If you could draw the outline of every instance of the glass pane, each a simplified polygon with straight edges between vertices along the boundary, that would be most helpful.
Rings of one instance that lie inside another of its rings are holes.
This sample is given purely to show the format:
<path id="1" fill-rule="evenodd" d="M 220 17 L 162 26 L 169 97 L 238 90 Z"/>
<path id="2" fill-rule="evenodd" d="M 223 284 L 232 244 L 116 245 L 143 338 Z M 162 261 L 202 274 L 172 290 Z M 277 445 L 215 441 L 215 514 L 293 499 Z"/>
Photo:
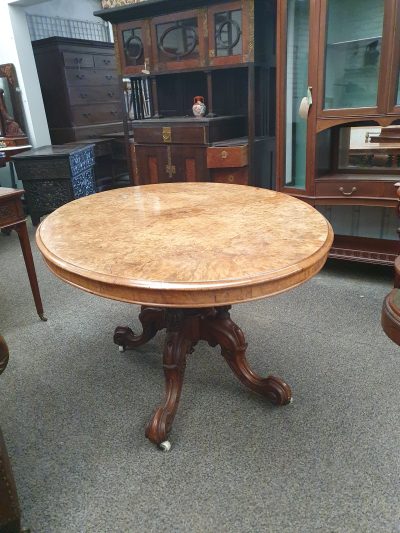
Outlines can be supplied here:
<path id="1" fill-rule="evenodd" d="M 373 169 L 396 168 L 400 168 L 400 126 L 391 126 L 386 128 L 382 128 L 378 126 L 364 126 L 360 127 L 344 127 L 340 128 L 339 141 L 339 169 Z"/>
<path id="2" fill-rule="evenodd" d="M 378 76 L 380 62 L 384 7 L 384 0 L 329 0 L 328 5 L 327 34 L 325 68 L 325 87 L 324 108 L 349 108 L 372 107 L 377 105 Z"/>
<path id="3" fill-rule="evenodd" d="M 124 50 L 125 64 L 128 66 L 144 65 L 144 52 L 142 38 L 142 32 L 141 28 L 131 28 L 131 29 L 122 31 L 122 35 Z"/>
<path id="4" fill-rule="evenodd" d="M 175 61 L 191 59 L 196 59 L 199 57 L 198 44 L 198 33 L 197 18 L 191 18 L 156 25 L 159 61 Z"/>
<path id="5" fill-rule="evenodd" d="M 286 144 L 285 179 L 285 185 L 300 188 L 305 188 L 306 166 L 306 151 L 307 121 L 299 116 L 299 109 L 301 101 L 307 94 L 308 79 L 309 7 L 308 1 L 298 0 L 288 0 L 287 36 L 286 93 Z"/>
<path id="6" fill-rule="evenodd" d="M 225 56 L 238 55 L 242 54 L 242 10 L 235 10 L 233 11 L 228 11 L 217 13 L 214 18 L 215 30 L 215 52 L 216 56 Z"/>

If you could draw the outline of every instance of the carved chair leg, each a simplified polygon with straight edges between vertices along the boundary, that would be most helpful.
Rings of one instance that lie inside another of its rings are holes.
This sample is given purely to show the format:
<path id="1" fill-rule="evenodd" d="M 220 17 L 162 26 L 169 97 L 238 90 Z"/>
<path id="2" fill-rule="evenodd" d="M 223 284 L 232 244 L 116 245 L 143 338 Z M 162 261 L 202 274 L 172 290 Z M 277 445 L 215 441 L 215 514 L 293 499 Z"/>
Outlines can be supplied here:
<path id="1" fill-rule="evenodd" d="M 128 327 L 124 327 L 120 326 L 115 329 L 113 341 L 124 351 L 126 349 L 133 349 L 146 343 L 152 339 L 160 329 L 165 328 L 165 309 L 143 306 L 139 315 L 139 319 L 142 325 L 143 330 L 140 335 L 135 335 L 133 331 Z"/>
<path id="2" fill-rule="evenodd" d="M 253 391 L 268 398 L 272 402 L 277 405 L 284 405 L 290 403 L 292 395 L 289 385 L 279 378 L 274 376 L 270 376 L 263 378 L 252 371 L 249 366 L 245 356 L 247 345 L 242 330 L 231 320 L 229 312 L 230 307 L 222 307 L 217 309 L 215 317 L 209 316 L 205 321 L 202 330 L 202 338 L 212 346 L 220 345 L 221 349 L 221 353 L 234 373 L 242 383 Z"/>
<path id="3" fill-rule="evenodd" d="M 145 435 L 152 442 L 159 445 L 166 442 L 179 404 L 185 371 L 187 354 L 192 352 L 194 341 L 191 335 L 191 317 L 185 318 L 184 311 L 177 310 L 173 311 L 167 310 L 167 319 L 168 323 L 163 355 L 163 366 L 165 378 L 165 398 L 163 404 L 155 409 L 149 422 L 147 425 Z"/>

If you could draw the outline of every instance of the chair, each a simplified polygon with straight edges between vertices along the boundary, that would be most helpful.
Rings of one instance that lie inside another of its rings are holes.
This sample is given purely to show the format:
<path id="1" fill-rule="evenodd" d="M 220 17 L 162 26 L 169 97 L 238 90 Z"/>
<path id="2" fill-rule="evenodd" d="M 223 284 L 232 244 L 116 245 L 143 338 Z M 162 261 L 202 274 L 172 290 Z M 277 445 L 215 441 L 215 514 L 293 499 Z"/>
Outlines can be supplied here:
<path id="1" fill-rule="evenodd" d="M 17 492 L 5 443 L 0 428 L 0 533 L 21 533 L 21 518 Z M 7 365 L 9 356 L 8 349 L 3 337 L 0 334 L 0 374 L 4 371 Z"/>

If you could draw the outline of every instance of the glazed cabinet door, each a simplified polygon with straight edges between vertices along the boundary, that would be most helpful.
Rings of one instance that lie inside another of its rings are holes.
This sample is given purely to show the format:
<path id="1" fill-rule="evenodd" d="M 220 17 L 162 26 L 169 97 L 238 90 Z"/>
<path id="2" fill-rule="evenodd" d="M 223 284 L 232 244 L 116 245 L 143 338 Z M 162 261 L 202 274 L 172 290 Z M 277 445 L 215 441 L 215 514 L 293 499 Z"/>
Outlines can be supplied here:
<path id="1" fill-rule="evenodd" d="M 242 4 L 242 0 L 225 4 L 210 7 L 208 10 L 208 16 L 209 40 L 208 45 L 209 63 L 212 65 L 227 65 L 247 62 L 253 58 L 249 57 L 249 17 L 253 25 L 254 9 L 254 2 L 247 2 L 245 8 Z"/>
<path id="2" fill-rule="evenodd" d="M 391 72 L 393 23 L 394 9 L 398 0 L 328 0 L 321 0 L 320 25 L 321 29 L 319 63 L 319 88 L 318 117 L 342 117 L 379 114 L 387 112 L 387 96 L 389 89 L 389 73 Z"/>
<path id="3" fill-rule="evenodd" d="M 207 28 L 207 12 L 203 9 L 198 10 L 190 10 L 179 13 L 153 18 L 151 22 L 151 31 L 154 72 L 171 71 L 183 69 L 197 68 L 205 65 L 205 36 Z"/>
<path id="4" fill-rule="evenodd" d="M 277 100 L 278 109 L 277 126 L 277 180 L 279 189 L 289 193 L 304 195 L 311 191 L 312 181 L 308 170 L 310 145 L 312 118 L 315 114 L 314 107 L 312 103 L 312 90 L 315 60 L 315 47 L 310 48 L 310 42 L 315 42 L 315 35 L 312 28 L 311 21 L 315 20 L 317 3 L 312 0 L 286 0 L 278 3 L 278 24 L 277 65 L 278 69 Z"/>
<path id="5" fill-rule="evenodd" d="M 118 49 L 117 58 L 119 55 L 121 73 L 124 75 L 139 74 L 144 70 L 151 68 L 150 61 L 150 33 L 148 20 L 141 20 L 118 24 L 116 30 L 116 38 Z"/>

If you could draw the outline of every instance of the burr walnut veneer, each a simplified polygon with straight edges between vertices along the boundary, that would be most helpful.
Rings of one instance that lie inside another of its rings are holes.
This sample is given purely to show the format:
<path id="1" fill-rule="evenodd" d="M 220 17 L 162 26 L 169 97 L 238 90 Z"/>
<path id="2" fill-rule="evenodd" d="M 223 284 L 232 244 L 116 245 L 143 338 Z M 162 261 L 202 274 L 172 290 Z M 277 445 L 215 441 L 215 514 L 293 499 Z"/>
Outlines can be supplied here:
<path id="1" fill-rule="evenodd" d="M 117 327 L 113 340 L 123 349 L 136 347 L 152 338 L 161 329 L 167 329 L 163 364 L 166 380 L 166 395 L 164 403 L 155 411 L 147 427 L 146 434 L 153 443 L 162 444 L 166 440 L 178 406 L 187 354 L 191 353 L 198 340 L 205 340 L 212 346 L 220 345 L 222 354 L 239 379 L 253 391 L 266 396 L 279 406 L 291 400 L 290 386 L 274 376 L 262 378 L 251 371 L 245 358 L 246 344 L 242 330 L 229 318 L 230 305 L 279 293 L 308 280 L 323 267 L 333 239 L 332 229 L 323 216 L 306 203 L 278 192 L 246 186 L 199 182 L 193 183 L 159 184 L 112 190 L 71 202 L 52 213 L 41 224 L 37 233 L 37 243 L 50 269 L 59 277 L 77 287 L 101 296 L 142 305 L 140 317 L 144 332 L 137 337 L 128 327 Z"/>

